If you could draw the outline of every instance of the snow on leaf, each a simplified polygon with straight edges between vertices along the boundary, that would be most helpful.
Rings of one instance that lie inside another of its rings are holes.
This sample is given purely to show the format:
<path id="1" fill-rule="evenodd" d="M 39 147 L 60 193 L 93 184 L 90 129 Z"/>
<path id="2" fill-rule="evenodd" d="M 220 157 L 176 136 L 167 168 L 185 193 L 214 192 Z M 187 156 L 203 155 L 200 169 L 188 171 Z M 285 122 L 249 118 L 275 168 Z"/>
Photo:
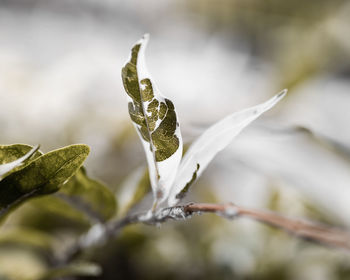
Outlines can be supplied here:
<path id="1" fill-rule="evenodd" d="M 229 145 L 234 138 L 248 125 L 263 113 L 271 108 L 286 95 L 287 90 L 285 89 L 267 101 L 261 104 L 232 114 L 219 121 L 210 127 L 192 144 L 182 160 L 168 199 L 168 204 L 172 206 L 177 204 L 181 198 L 183 198 L 190 186 L 201 174 L 214 157 L 219 152 Z"/>
<path id="2" fill-rule="evenodd" d="M 148 163 L 151 183 L 156 202 L 162 202 L 167 198 L 182 156 L 182 139 L 176 113 L 173 103 L 162 95 L 148 73 L 145 63 L 144 52 L 150 35 L 146 34 L 142 39 L 135 44 L 131 51 L 131 55 L 128 61 L 122 70 L 122 78 L 124 87 L 129 99 L 128 106 L 130 117 L 139 135 L 145 151 Z"/>

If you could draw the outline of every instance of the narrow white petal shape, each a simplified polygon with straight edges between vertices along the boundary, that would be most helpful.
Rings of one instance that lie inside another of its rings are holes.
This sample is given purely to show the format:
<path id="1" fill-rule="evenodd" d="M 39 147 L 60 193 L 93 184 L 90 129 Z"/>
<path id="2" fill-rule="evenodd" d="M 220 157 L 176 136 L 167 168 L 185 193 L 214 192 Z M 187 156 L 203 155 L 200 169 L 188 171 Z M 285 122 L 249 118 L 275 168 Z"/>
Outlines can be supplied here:
<path id="1" fill-rule="evenodd" d="M 169 206 L 175 206 L 186 193 L 191 184 L 199 177 L 218 152 L 219 152 L 229 145 L 234 138 L 248 125 L 266 111 L 270 109 L 286 95 L 287 90 L 285 89 L 267 101 L 261 104 L 232 114 L 219 121 L 210 127 L 192 144 L 182 160 L 168 199 Z"/>

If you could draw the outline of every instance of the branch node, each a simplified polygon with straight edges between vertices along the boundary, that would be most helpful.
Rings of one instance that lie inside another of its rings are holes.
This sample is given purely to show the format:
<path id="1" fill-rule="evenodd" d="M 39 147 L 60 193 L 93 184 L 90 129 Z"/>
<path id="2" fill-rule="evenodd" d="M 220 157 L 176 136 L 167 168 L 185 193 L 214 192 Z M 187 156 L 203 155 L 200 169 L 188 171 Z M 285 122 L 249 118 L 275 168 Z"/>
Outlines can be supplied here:
<path id="1" fill-rule="evenodd" d="M 231 203 L 227 204 L 223 211 L 221 211 L 217 212 L 217 214 L 223 217 L 228 219 L 232 219 L 236 218 L 239 214 L 238 208 L 234 205 L 234 204 Z"/>
<path id="2" fill-rule="evenodd" d="M 163 221 L 167 219 L 180 220 L 182 220 L 187 218 L 190 216 L 189 214 L 185 212 L 185 210 L 183 206 L 176 206 L 174 207 L 170 207 L 162 209 L 157 213 L 156 212 L 155 218 L 156 220 Z"/>

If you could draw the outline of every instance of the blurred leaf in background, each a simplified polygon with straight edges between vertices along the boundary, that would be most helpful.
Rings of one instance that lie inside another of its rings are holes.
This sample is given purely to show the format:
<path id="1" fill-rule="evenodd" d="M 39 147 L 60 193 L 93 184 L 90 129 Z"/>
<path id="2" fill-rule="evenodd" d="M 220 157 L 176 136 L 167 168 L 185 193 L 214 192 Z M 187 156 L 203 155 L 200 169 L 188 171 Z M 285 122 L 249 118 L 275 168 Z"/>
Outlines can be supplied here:
<path id="1" fill-rule="evenodd" d="M 347 0 L 326 1 L 186 0 L 74 1 L 0 0 L 0 122 L 2 143 L 39 143 L 45 149 L 77 143 L 86 143 L 93 149 L 85 164 L 91 178 L 99 178 L 110 187 L 110 192 L 81 171 L 66 184 L 72 185 L 72 194 L 64 187 L 58 192 L 72 198 L 83 192 L 82 202 L 92 204 L 92 209 L 105 219 L 111 219 L 114 206 L 112 195 L 116 190 L 118 201 L 118 216 L 143 209 L 134 205 L 146 199 L 150 188 L 145 170 L 144 154 L 128 118 L 120 72 L 131 44 L 144 33 L 150 32 L 153 38 L 148 65 L 163 92 L 176 104 L 185 142 L 191 142 L 202 130 L 197 127 L 205 127 L 233 111 L 259 103 L 281 88 L 289 88 L 289 94 L 279 106 L 247 130 L 215 161 L 192 189 L 186 201 L 221 202 L 229 201 L 255 208 L 268 208 L 287 215 L 311 218 L 349 229 L 350 166 L 346 152 L 323 141 L 328 138 L 343 147 L 350 147 L 349 114 L 350 94 L 350 43 L 348 34 L 350 15 L 350 6 Z M 311 279 L 350 279 L 349 257 L 347 253 L 296 239 L 282 232 L 245 220 L 226 221 L 214 216 L 205 215 L 183 222 L 173 222 L 162 225 L 160 229 L 142 225 L 128 226 L 119 238 L 87 254 L 86 258 L 99 264 L 104 272 L 95 279 Z M 60 254 L 94 223 L 85 213 L 55 195 L 35 198 L 26 202 L 8 216 L 0 229 L 0 277 L 11 280 L 36 279 L 48 272 L 51 261 L 45 248 Z M 321 142 L 310 134 L 288 129 L 294 126 L 302 126 L 321 138 Z M 84 192 L 85 188 L 93 188 L 93 198 Z M 20 157 L 30 150 L 29 146 L 12 159 Z M 109 200 L 104 209 L 99 199 Z M 36 153 L 28 162 L 36 158 Z"/>

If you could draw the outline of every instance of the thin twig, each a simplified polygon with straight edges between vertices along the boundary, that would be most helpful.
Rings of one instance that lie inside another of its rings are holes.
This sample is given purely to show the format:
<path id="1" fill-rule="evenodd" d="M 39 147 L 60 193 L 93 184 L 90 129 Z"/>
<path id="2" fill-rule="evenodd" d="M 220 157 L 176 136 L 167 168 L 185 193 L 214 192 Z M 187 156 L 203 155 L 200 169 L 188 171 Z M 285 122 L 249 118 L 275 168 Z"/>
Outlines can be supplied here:
<path id="1" fill-rule="evenodd" d="M 337 247 L 343 249 L 350 250 L 350 233 L 344 230 L 320 224 L 314 222 L 286 217 L 269 211 L 256 210 L 235 205 L 231 203 L 225 204 L 190 203 L 186 205 L 163 208 L 154 213 L 150 212 L 146 212 L 130 215 L 120 220 L 110 222 L 106 224 L 97 224 L 88 231 L 86 235 L 82 236 L 78 241 L 65 256 L 63 263 L 67 263 L 78 256 L 86 249 L 98 245 L 102 245 L 108 240 L 115 237 L 125 226 L 132 224 L 142 223 L 151 225 L 163 223 L 169 220 L 183 220 L 191 217 L 195 214 L 206 213 L 213 213 L 228 219 L 243 217 L 250 218 L 255 220 L 284 230 L 295 236 L 333 247 Z"/>
<path id="2" fill-rule="evenodd" d="M 247 217 L 284 230 L 293 235 L 330 246 L 350 250 L 350 233 L 347 231 L 313 222 L 304 220 L 290 218 L 268 211 L 257 210 L 229 204 L 220 205 L 214 204 L 191 204 L 184 207 L 189 213 L 204 212 L 211 212 L 228 217 L 236 211 L 236 217 Z"/>

